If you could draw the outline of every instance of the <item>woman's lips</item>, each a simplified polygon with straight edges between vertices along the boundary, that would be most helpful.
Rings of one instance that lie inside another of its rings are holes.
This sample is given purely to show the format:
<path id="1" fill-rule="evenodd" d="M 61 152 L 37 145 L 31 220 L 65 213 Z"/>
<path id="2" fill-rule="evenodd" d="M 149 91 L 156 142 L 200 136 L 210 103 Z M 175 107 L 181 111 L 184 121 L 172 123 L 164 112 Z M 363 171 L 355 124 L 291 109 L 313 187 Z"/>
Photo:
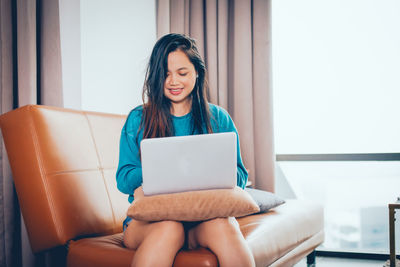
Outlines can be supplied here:
<path id="1" fill-rule="evenodd" d="M 179 88 L 177 89 L 168 89 L 172 95 L 178 95 L 182 93 L 183 89 L 184 88 Z"/>

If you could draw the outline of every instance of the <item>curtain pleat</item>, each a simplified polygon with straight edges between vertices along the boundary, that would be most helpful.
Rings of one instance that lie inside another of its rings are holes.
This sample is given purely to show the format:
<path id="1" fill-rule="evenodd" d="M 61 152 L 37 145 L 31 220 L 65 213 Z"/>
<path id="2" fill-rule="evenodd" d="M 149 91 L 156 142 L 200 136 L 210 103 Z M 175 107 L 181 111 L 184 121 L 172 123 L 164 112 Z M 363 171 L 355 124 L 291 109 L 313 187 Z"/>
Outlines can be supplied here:
<path id="1" fill-rule="evenodd" d="M 40 32 L 40 50 L 39 67 L 38 71 L 40 71 L 40 104 L 63 107 L 63 103 L 61 53 L 60 25 L 59 6 L 59 1 L 49 0 L 41 0 L 40 12 L 41 16 L 38 20 L 40 23 L 39 34 Z"/>
<path id="2" fill-rule="evenodd" d="M 219 68 L 218 59 L 218 42 L 216 42 L 218 35 L 218 16 L 217 1 L 205 1 L 205 12 L 207 15 L 207 19 L 205 22 L 204 37 L 205 35 L 205 49 L 204 58 L 206 66 L 208 66 L 208 77 L 209 85 L 216 85 L 218 89 L 218 66 Z M 218 101 L 218 91 L 214 89 L 210 89 L 209 97 L 211 101 L 217 103 Z"/>
<path id="3" fill-rule="evenodd" d="M 0 266 L 21 266 L 21 249 L 20 226 L 20 216 L 19 209 L 7 156 L 3 141 L 1 142 L 0 188 Z M 0 87 L 1 95 L 1 114 L 13 109 L 14 103 L 14 99 L 13 94 L 16 74 L 12 73 L 16 68 L 16 60 L 12 58 L 14 54 L 13 47 L 13 30 L 12 25 L 15 20 L 16 3 L 11 0 L 1 0 L 0 5 L 0 29 L 1 47 L 0 58 L 1 62 L 0 73 L 1 83 Z"/>
<path id="4" fill-rule="evenodd" d="M 274 182 L 275 174 L 274 169 L 275 159 L 273 142 L 272 99 L 271 74 L 270 11 L 270 0 L 171 0 L 167 1 L 157 0 L 157 30 L 158 38 L 170 32 L 187 34 L 196 40 L 201 54 L 207 66 L 210 91 L 210 101 L 228 110 L 234 120 L 239 132 L 243 157 L 246 167 L 250 172 L 249 178 L 255 187 L 266 190 L 274 191 Z M 165 25 L 169 25 L 168 29 Z"/>
<path id="5" fill-rule="evenodd" d="M 170 1 L 168 0 L 156 0 L 156 21 L 157 29 L 156 27 L 157 32 L 157 36 L 162 36 L 170 32 L 170 12 L 164 12 L 170 10 Z"/>
<path id="6" fill-rule="evenodd" d="M 232 62 L 228 63 L 232 68 L 231 74 L 233 75 L 231 79 L 232 83 L 228 90 L 232 100 L 228 104 L 228 110 L 233 117 L 238 128 L 242 150 L 242 155 L 245 161 L 246 166 L 250 171 L 250 180 L 255 184 L 254 137 L 254 128 L 253 99 L 252 76 L 253 69 L 252 66 L 252 34 L 251 30 L 252 26 L 251 15 L 251 0 L 241 1 L 234 1 L 233 14 L 233 45 L 227 44 L 232 50 L 232 56 L 228 59 Z"/>
<path id="7" fill-rule="evenodd" d="M 29 104 L 36 104 L 37 98 L 37 70 L 36 66 L 37 62 L 36 51 L 37 50 L 36 43 L 36 0 L 17 0 L 17 48 L 18 84 L 18 105 L 23 106 Z"/>
<path id="8" fill-rule="evenodd" d="M 217 40 L 216 38 L 217 46 L 216 57 L 218 58 L 217 83 L 209 84 L 215 88 L 210 87 L 210 90 L 216 91 L 217 98 L 214 100 L 211 97 L 211 101 L 214 101 L 224 108 L 228 111 L 228 65 L 228 57 L 229 49 L 228 51 L 229 26 L 229 11 L 228 0 L 219 0 L 217 7 L 217 24 L 216 28 L 217 32 Z M 214 54 L 209 56 L 215 56 Z"/>
<path id="9" fill-rule="evenodd" d="M 0 58 L 1 62 L 0 69 L 0 74 L 1 82 L 0 80 L 1 98 L 1 113 L 4 113 L 13 109 L 13 60 L 12 27 L 11 28 L 12 20 L 12 11 L 11 0 L 0 0 L 0 35 L 1 40 L 0 53 Z"/>
<path id="10" fill-rule="evenodd" d="M 203 12 L 199 12 L 199 10 L 204 10 L 204 2 L 202 1 L 187 1 L 187 6 L 191 5 L 190 6 L 190 11 L 186 14 L 190 15 L 185 22 L 187 26 L 190 26 L 187 31 L 183 32 L 189 35 L 195 39 L 198 46 L 200 55 L 204 58 L 205 54 L 205 37 L 204 33 L 205 29 L 205 23 L 204 16 Z"/>
<path id="11" fill-rule="evenodd" d="M 257 124 L 255 125 L 254 138 L 255 147 L 254 151 L 255 167 L 255 177 L 266 177 L 263 179 L 257 179 L 257 185 L 261 188 L 274 188 L 274 179 L 269 179 L 269 175 L 274 174 L 270 171 L 275 169 L 274 135 L 273 126 L 273 108 L 272 81 L 271 68 L 272 64 L 271 53 L 271 2 L 263 0 L 254 0 L 252 13 L 253 15 L 253 27 L 252 31 L 253 35 L 253 89 L 254 93 L 253 98 L 254 120 Z"/>
<path id="12" fill-rule="evenodd" d="M 169 14 L 170 22 L 170 31 L 173 31 L 172 30 L 177 33 L 185 33 L 185 1 L 187 0 L 177 0 L 173 1 L 170 1 L 170 10 Z"/>

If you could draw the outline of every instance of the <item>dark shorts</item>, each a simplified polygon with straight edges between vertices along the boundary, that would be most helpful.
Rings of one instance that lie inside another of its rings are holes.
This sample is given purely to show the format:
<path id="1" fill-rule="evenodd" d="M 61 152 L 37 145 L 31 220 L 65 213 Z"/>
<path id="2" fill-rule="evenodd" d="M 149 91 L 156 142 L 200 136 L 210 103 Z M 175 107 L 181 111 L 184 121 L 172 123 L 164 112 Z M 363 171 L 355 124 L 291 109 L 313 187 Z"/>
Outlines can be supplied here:
<path id="1" fill-rule="evenodd" d="M 203 222 L 201 221 L 196 221 L 192 222 L 181 222 L 183 225 L 185 233 L 185 239 L 183 247 L 183 249 L 188 249 L 188 234 L 189 230 L 195 227 L 201 223 Z M 128 217 L 123 221 L 123 231 L 125 231 L 127 227 L 132 220 L 132 218 Z"/>
<path id="2" fill-rule="evenodd" d="M 182 222 L 182 223 L 184 227 L 186 233 L 187 231 L 201 223 L 201 221 L 196 221 L 194 222 Z M 123 231 L 125 231 L 127 227 L 132 220 L 133 219 L 129 217 L 125 217 L 127 218 L 123 221 Z"/>
<path id="3" fill-rule="evenodd" d="M 123 221 L 123 231 L 125 231 L 127 227 L 132 220 L 133 219 L 129 217 L 125 217 L 127 218 Z"/>

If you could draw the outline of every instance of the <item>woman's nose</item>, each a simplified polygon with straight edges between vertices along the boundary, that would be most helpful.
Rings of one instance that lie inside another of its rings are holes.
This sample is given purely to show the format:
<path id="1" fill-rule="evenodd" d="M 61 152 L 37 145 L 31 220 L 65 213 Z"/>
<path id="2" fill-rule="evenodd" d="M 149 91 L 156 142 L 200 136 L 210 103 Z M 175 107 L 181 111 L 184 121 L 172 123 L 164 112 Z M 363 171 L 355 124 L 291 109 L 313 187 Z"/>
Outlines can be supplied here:
<path id="1" fill-rule="evenodd" d="M 170 75 L 169 84 L 174 85 L 177 83 L 177 79 L 176 75 Z"/>

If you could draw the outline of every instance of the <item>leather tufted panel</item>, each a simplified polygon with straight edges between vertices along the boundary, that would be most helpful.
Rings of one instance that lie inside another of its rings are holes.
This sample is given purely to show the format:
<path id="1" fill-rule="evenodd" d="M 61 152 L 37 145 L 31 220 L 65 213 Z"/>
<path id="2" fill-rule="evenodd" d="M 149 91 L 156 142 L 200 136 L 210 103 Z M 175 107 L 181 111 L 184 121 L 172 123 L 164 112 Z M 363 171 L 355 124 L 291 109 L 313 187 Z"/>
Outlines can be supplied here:
<path id="1" fill-rule="evenodd" d="M 0 116 L 0 123 L 23 216 L 25 220 L 29 237 L 33 251 L 37 252 L 59 245 L 63 245 L 72 239 L 85 235 L 121 232 L 121 221 L 127 205 L 119 205 L 117 201 L 123 198 L 123 194 L 117 195 L 113 188 L 112 174 L 104 175 L 110 170 L 104 169 L 103 163 L 109 168 L 116 168 L 120 132 L 125 118 L 124 116 L 79 111 L 61 108 L 33 105 L 28 105 Z"/>

